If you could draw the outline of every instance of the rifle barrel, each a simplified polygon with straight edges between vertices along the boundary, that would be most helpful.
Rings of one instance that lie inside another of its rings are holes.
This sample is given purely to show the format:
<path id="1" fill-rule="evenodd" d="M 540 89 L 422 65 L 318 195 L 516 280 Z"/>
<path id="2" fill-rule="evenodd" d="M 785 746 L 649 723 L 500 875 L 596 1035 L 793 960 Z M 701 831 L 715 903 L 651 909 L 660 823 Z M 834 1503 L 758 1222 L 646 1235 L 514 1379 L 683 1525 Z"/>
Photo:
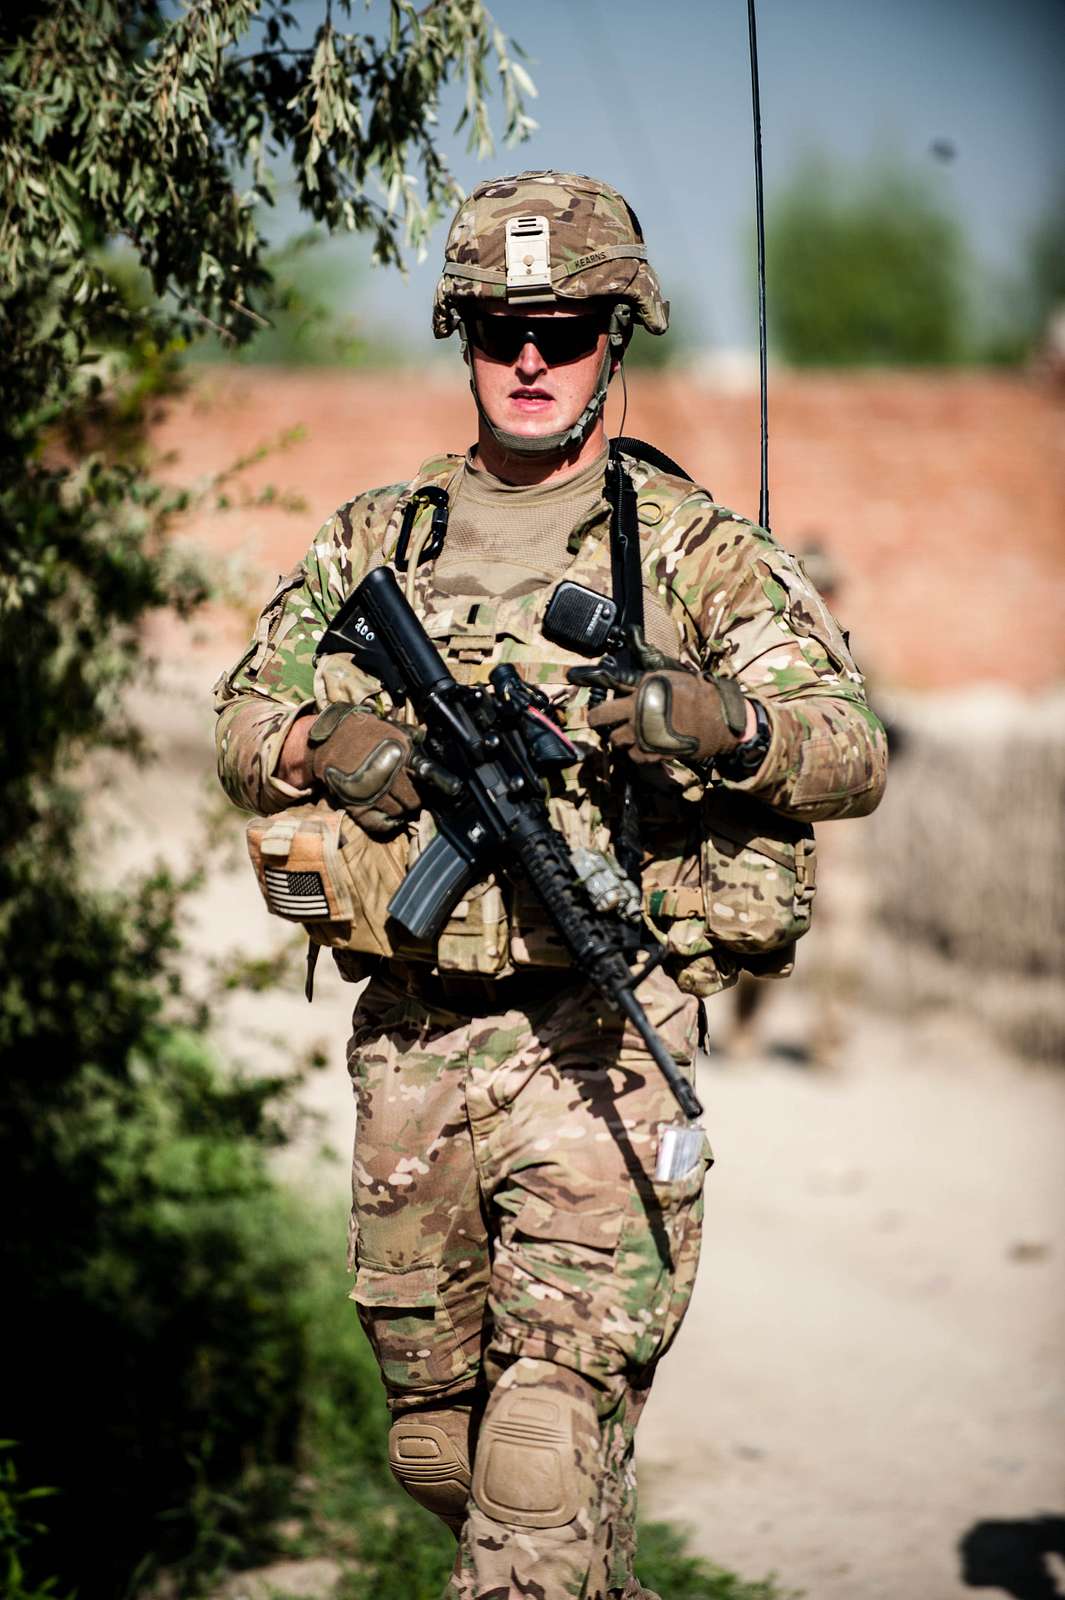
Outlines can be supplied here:
<path id="1" fill-rule="evenodd" d="M 631 990 L 626 988 L 617 997 L 621 1009 L 633 1024 L 641 1036 L 684 1113 L 692 1120 L 699 1119 L 704 1109 L 693 1088 L 681 1074 L 672 1056 L 651 1023 L 645 1011 Z"/>

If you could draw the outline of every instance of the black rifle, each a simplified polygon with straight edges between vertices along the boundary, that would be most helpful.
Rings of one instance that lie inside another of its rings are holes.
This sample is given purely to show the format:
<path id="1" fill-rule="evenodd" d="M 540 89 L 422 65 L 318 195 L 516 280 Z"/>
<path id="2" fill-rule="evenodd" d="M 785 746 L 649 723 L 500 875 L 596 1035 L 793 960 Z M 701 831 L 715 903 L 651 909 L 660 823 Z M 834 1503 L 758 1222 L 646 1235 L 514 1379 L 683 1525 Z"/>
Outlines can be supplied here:
<path id="1" fill-rule="evenodd" d="M 512 665 L 498 664 L 489 675 L 489 686 L 458 684 L 403 595 L 391 570 L 383 567 L 371 571 L 340 610 L 320 644 L 318 653 L 348 652 L 398 699 L 409 699 L 426 732 L 410 763 L 413 774 L 435 793 L 430 809 L 438 832 L 389 902 L 388 914 L 416 940 L 433 940 L 440 934 L 456 904 L 491 870 L 521 867 L 581 971 L 613 1010 L 620 1010 L 635 1026 L 685 1114 L 694 1120 L 703 1108 L 633 993 L 635 985 L 662 959 L 661 946 L 641 947 L 632 922 L 615 910 L 595 910 L 562 835 L 552 826 L 544 795 L 543 774 L 579 758 L 553 717 L 545 695 L 522 682 Z M 643 947 L 647 960 L 635 971 L 625 953 Z"/>

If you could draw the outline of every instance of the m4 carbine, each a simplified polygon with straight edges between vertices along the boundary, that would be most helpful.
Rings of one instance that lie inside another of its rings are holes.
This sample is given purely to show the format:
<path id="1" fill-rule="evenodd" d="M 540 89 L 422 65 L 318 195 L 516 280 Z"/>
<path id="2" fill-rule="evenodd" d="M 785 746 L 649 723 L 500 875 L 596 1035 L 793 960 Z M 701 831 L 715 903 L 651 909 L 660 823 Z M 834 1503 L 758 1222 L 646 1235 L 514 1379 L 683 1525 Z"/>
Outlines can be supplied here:
<path id="1" fill-rule="evenodd" d="M 579 754 L 556 721 L 544 694 L 523 683 L 513 666 L 501 663 L 490 672 L 488 685 L 459 685 L 403 595 L 390 568 L 371 570 L 336 616 L 319 646 L 319 654 L 347 651 L 397 699 L 409 699 L 426 734 L 411 759 L 411 772 L 434 795 L 429 807 L 438 832 L 389 902 L 388 914 L 416 940 L 434 940 L 457 904 L 490 870 L 523 871 L 545 907 L 577 966 L 612 1009 L 624 1013 L 639 1033 L 686 1116 L 697 1119 L 703 1108 L 638 1001 L 633 988 L 661 961 L 661 947 L 641 942 L 638 896 L 606 859 L 591 852 L 573 852 L 550 820 L 544 792 L 543 774 L 577 760 Z M 628 958 L 642 953 L 646 959 L 635 969 Z"/>

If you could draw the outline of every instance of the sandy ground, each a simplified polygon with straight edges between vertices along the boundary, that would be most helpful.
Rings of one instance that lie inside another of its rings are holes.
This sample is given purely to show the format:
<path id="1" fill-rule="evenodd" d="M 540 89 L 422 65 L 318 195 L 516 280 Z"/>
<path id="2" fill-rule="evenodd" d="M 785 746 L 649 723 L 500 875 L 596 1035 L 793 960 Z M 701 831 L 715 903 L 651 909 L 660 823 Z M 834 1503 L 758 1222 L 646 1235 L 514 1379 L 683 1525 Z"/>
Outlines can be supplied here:
<path id="1" fill-rule="evenodd" d="M 1045 1072 L 1024 1071 L 954 1018 L 917 1026 L 857 1012 L 837 1070 L 828 1075 L 800 1070 L 771 1055 L 707 1071 L 701 1086 L 718 1159 L 708 1181 L 704 1257 L 689 1319 L 659 1378 L 642 1430 L 641 1460 L 646 1509 L 690 1523 L 700 1550 L 748 1574 L 767 1564 L 818 1600 L 948 1600 L 965 1593 L 957 1543 L 986 1519 L 1024 1519 L 1060 1508 L 1065 1490 L 1061 1129 L 1065 1082 Z"/>
<path id="2" fill-rule="evenodd" d="M 704 1256 L 690 1317 L 661 1372 L 640 1435 L 644 1510 L 688 1522 L 698 1550 L 752 1577 L 772 1570 L 815 1600 L 952 1600 L 965 1594 L 958 1540 L 987 1519 L 1022 1522 L 1065 1505 L 1065 1173 L 1061 1159 L 1065 1074 L 1022 1066 L 958 1017 L 888 1017 L 852 1006 L 836 1067 L 819 1071 L 796 1064 L 817 1003 L 801 973 L 772 990 L 756 1052 L 742 1061 L 717 1052 L 700 1085 L 718 1161 L 710 1175 Z M 317 1042 L 327 1047 L 331 1066 L 311 1078 L 305 1098 L 321 1119 L 285 1161 L 286 1173 L 321 1197 L 344 1194 L 352 1110 L 342 1055 L 352 996 L 324 959 L 314 1007 L 307 1007 L 295 976 L 287 992 L 237 1000 L 222 1030 L 228 1048 L 254 1066 L 271 1069 Z M 165 758 L 134 781 L 124 776 L 104 809 L 119 827 L 104 856 L 130 867 L 160 851 L 180 862 L 194 837 L 196 811 L 213 792 L 204 706 L 215 661 L 199 652 L 164 665 L 157 693 L 140 701 Z M 231 949 L 263 954 L 280 943 L 242 860 L 236 819 L 231 821 L 233 870 L 216 873 L 196 903 L 190 937 L 202 961 Z M 1036 1597 L 1065 1591 L 991 1584 L 986 1592 Z M 729 1000 L 711 1004 L 711 1024 L 720 1038 Z M 317 1159 L 323 1142 L 338 1154 L 331 1162 Z"/>

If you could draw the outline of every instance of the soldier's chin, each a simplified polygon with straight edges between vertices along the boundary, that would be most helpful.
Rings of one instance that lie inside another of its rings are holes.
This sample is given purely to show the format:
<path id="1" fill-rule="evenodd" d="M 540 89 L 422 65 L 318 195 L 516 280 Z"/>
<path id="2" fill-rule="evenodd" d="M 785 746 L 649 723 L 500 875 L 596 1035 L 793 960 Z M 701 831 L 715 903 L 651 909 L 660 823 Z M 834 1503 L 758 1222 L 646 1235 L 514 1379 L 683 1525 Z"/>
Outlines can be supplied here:
<path id="1" fill-rule="evenodd" d="M 541 408 L 533 409 L 529 407 L 512 404 L 507 408 L 507 418 L 503 426 L 510 432 L 521 437 L 536 438 L 556 432 L 568 424 L 561 417 L 557 402 L 549 401 Z"/>

